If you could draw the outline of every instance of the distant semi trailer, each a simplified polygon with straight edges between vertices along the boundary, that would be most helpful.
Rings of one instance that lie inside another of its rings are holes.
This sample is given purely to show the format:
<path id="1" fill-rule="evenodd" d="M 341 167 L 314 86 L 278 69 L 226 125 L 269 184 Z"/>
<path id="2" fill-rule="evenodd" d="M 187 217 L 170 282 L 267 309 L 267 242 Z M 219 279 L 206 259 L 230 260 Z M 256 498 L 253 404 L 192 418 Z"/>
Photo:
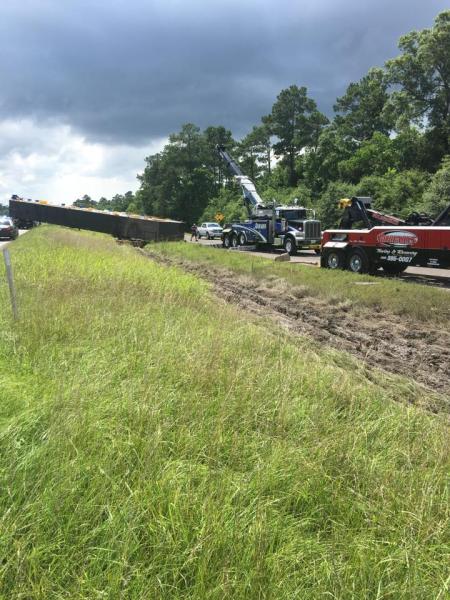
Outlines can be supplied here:
<path id="1" fill-rule="evenodd" d="M 103 211 L 94 209 L 60 205 L 53 205 L 43 201 L 26 200 L 14 195 L 9 202 L 9 213 L 12 218 L 19 221 L 47 223 L 109 234 L 120 240 L 129 240 L 138 244 L 154 241 L 173 241 L 182 240 L 184 236 L 184 222 L 148 216 L 141 216 L 118 212 Z"/>

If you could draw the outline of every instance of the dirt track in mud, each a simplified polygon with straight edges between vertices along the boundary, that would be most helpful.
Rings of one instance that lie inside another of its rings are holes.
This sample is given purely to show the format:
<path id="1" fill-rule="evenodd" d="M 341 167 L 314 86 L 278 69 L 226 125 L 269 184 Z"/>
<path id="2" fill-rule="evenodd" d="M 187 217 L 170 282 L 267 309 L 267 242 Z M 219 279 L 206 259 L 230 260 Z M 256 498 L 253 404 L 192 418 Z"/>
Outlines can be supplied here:
<path id="1" fill-rule="evenodd" d="M 434 412 L 450 413 L 450 332 L 433 324 L 427 324 L 386 313 L 375 314 L 363 309 L 354 310 L 347 302 L 331 306 L 321 299 L 306 295 L 306 289 L 293 287 L 283 279 L 273 278 L 258 282 L 222 268 L 165 257 L 144 250 L 145 255 L 159 262 L 180 268 L 203 278 L 213 284 L 215 294 L 227 302 L 232 303 L 255 315 L 274 320 L 290 333 L 309 337 L 320 344 L 349 353 L 363 360 L 369 371 L 374 368 L 406 377 L 445 397 L 437 402 L 432 394 L 429 399 L 424 398 L 422 405 Z"/>

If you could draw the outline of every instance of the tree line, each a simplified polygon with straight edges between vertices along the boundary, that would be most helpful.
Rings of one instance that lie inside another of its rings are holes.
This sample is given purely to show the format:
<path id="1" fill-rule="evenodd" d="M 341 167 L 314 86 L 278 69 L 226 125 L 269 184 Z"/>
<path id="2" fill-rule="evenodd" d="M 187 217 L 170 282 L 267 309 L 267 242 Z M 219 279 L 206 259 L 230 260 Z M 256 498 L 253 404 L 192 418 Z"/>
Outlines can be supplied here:
<path id="1" fill-rule="evenodd" d="M 144 171 L 138 177 L 140 184 L 138 191 L 95 203 L 88 197 L 77 201 L 80 206 L 87 202 L 99 207 L 175 218 L 190 224 L 195 221 L 215 219 L 221 213 L 226 221 L 244 217 L 239 189 L 215 151 L 216 144 L 224 144 L 240 164 L 244 173 L 254 180 L 262 197 L 289 204 L 295 196 L 305 205 L 315 207 L 325 227 L 332 225 L 338 217 L 337 199 L 351 195 L 371 195 L 379 208 L 402 215 L 416 209 L 436 214 L 450 200 L 450 11 L 444 11 L 437 16 L 432 27 L 403 35 L 398 42 L 400 54 L 381 67 L 372 68 L 359 82 L 350 83 L 344 95 L 335 101 L 333 118 L 328 118 L 320 112 L 314 99 L 309 97 L 307 88 L 293 85 L 279 93 L 269 113 L 241 140 L 234 139 L 231 131 L 221 126 L 211 126 L 202 131 L 194 124 L 185 124 L 178 133 L 172 134 L 163 150 L 146 158 Z"/>

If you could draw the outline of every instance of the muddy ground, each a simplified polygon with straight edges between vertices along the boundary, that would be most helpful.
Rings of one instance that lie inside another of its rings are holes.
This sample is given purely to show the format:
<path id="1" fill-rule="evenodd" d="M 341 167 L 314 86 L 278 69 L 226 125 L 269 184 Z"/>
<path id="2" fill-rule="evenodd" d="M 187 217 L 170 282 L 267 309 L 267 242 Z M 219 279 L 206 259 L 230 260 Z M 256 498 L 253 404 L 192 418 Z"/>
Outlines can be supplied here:
<path id="1" fill-rule="evenodd" d="M 221 267 L 207 266 L 182 259 L 161 256 L 145 249 L 144 254 L 157 261 L 168 265 L 177 266 L 209 281 L 218 297 L 227 302 L 235 304 L 252 314 L 274 320 L 291 334 L 306 335 L 319 344 L 349 353 L 363 360 L 370 376 L 370 369 L 378 369 L 406 377 L 440 395 L 439 400 L 432 392 L 428 399 L 426 392 L 420 404 L 434 412 L 450 413 L 450 332 L 436 325 L 399 317 L 388 313 L 374 313 L 359 307 L 355 308 L 345 302 L 332 306 L 319 298 L 307 295 L 307 290 L 301 287 L 293 287 L 285 280 L 272 277 L 258 283 L 245 276 L 240 276 Z"/>

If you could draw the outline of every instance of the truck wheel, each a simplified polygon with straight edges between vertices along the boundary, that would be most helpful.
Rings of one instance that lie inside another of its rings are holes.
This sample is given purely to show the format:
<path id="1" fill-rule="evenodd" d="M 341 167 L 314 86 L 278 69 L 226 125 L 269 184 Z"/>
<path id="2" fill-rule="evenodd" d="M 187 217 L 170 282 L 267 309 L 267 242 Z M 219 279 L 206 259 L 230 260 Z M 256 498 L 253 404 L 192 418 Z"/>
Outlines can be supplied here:
<path id="1" fill-rule="evenodd" d="M 355 249 L 350 251 L 347 262 L 348 268 L 351 272 L 361 274 L 370 272 L 370 262 L 368 257 L 365 251 L 361 249 Z"/>
<path id="2" fill-rule="evenodd" d="M 333 251 L 322 253 L 322 258 L 321 262 L 324 267 L 334 270 L 344 269 L 345 265 L 345 256 L 343 252 L 339 251 Z"/>
<path id="3" fill-rule="evenodd" d="M 396 264 L 383 264 L 383 269 L 385 273 L 392 275 L 398 274 L 402 273 L 406 269 L 408 265 L 395 263 Z"/>
<path id="4" fill-rule="evenodd" d="M 297 252 L 297 247 L 295 242 L 291 236 L 287 236 L 284 240 L 284 244 L 283 245 L 285 250 L 288 254 L 292 256 L 296 254 Z"/>
<path id="5" fill-rule="evenodd" d="M 238 241 L 239 245 L 245 245 L 247 241 L 246 238 L 245 234 L 242 232 L 241 232 L 238 237 Z"/>
<path id="6" fill-rule="evenodd" d="M 231 243 L 230 236 L 229 234 L 225 234 L 223 238 L 223 247 L 228 249 L 229 248 L 231 247 Z"/>
<path id="7" fill-rule="evenodd" d="M 238 238 L 236 234 L 233 234 L 232 233 L 230 243 L 231 241 L 231 246 L 234 248 L 238 247 L 239 243 L 238 242 Z"/>
<path id="8" fill-rule="evenodd" d="M 212 239 L 210 234 L 209 233 L 208 231 L 207 236 L 207 240 L 211 240 Z"/>

